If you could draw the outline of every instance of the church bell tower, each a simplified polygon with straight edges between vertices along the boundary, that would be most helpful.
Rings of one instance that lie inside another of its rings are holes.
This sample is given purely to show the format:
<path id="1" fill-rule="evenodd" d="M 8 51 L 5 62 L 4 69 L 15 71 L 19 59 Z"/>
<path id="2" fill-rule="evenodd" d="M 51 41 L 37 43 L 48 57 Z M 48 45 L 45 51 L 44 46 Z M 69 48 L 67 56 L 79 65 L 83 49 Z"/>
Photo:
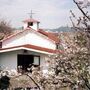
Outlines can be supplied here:
<path id="1" fill-rule="evenodd" d="M 30 14 L 30 18 L 23 21 L 24 23 L 24 27 L 23 25 L 24 29 L 31 28 L 35 30 L 38 30 L 39 28 L 39 24 L 40 22 L 32 18 L 32 16 L 34 13 L 33 14 L 31 9 L 31 13 L 28 14 Z"/>

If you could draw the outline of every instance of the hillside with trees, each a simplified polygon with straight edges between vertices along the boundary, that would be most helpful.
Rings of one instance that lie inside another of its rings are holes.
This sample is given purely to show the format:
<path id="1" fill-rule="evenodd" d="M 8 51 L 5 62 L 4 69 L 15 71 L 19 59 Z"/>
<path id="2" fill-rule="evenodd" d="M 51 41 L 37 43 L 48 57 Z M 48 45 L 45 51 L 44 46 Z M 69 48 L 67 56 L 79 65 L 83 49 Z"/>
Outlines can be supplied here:
<path id="1" fill-rule="evenodd" d="M 76 31 L 72 28 L 67 26 L 61 26 L 61 27 L 54 29 L 45 29 L 46 31 L 51 32 L 56 32 L 54 33 L 61 32 L 72 32 Z"/>

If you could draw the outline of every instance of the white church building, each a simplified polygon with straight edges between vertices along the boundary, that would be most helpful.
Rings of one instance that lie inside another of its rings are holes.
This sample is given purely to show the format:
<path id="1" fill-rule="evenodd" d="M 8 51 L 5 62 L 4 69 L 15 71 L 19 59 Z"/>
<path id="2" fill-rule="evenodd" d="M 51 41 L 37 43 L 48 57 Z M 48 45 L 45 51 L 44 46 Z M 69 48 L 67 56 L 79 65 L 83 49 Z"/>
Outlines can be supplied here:
<path id="1" fill-rule="evenodd" d="M 59 42 L 58 38 L 53 34 L 48 32 L 43 31 L 45 30 L 39 29 L 39 24 L 40 22 L 32 18 L 29 19 L 23 21 L 24 26 L 23 24 L 23 30 L 22 30 L 18 32 L 13 34 L 6 38 L 1 41 L 0 42 L 0 66 L 3 67 L 8 67 L 10 69 L 16 69 L 19 67 L 17 66 L 22 66 L 23 70 L 26 70 L 27 66 L 28 68 L 30 64 L 40 65 L 44 64 L 45 60 L 46 60 L 48 55 L 52 55 L 52 54 L 56 53 L 57 49 L 56 51 L 57 45 Z"/>

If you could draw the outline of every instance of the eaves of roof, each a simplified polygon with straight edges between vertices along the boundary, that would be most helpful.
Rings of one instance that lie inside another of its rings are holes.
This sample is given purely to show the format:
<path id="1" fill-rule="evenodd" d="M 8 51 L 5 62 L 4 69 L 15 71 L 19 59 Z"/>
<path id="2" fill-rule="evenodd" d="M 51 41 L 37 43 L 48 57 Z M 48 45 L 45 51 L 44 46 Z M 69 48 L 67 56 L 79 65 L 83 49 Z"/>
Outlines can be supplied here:
<path id="1" fill-rule="evenodd" d="M 22 22 L 26 23 L 29 22 L 40 23 L 40 22 L 34 19 L 30 18 L 31 19 L 27 19 Z"/>
<path id="2" fill-rule="evenodd" d="M 7 48 L 2 48 L 1 47 L 0 52 L 4 52 L 7 51 L 5 52 L 12 50 L 13 48 L 13 50 L 17 49 L 17 50 L 21 48 L 22 49 L 27 48 L 25 49 L 30 49 L 34 50 L 41 51 L 49 53 L 53 53 L 54 54 L 58 52 L 62 53 L 62 51 L 58 50 L 60 51 L 56 50 L 50 49 L 38 46 L 27 44 L 25 45 L 16 46 Z"/>

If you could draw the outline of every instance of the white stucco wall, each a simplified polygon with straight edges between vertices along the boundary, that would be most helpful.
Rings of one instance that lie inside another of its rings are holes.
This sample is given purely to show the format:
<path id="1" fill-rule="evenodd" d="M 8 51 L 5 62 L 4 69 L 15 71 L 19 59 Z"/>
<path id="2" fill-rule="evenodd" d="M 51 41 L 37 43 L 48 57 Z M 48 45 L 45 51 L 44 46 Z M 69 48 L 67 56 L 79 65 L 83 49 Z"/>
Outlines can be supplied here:
<path id="1" fill-rule="evenodd" d="M 7 68 L 11 69 L 16 69 L 17 67 L 17 62 L 16 58 L 17 60 L 17 56 L 16 52 L 6 52 L 8 53 L 4 53 L 0 54 L 0 66 L 3 68 L 9 67 Z"/>
<path id="2" fill-rule="evenodd" d="M 28 31 L 22 33 L 18 35 L 16 36 L 18 37 L 12 37 L 11 39 L 5 40 L 2 44 L 3 49 L 4 48 L 16 46 L 20 45 L 29 44 L 30 44 L 43 47 L 51 49 L 56 49 L 56 46 L 54 42 L 50 40 L 45 36 L 44 36 L 41 34 L 37 33 L 37 32 L 32 30 L 28 30 Z"/>
<path id="3" fill-rule="evenodd" d="M 23 26 L 25 30 L 27 27 L 27 23 L 23 23 L 25 24 Z"/>
<path id="4" fill-rule="evenodd" d="M 4 68 L 8 67 L 8 69 L 17 69 L 17 55 L 19 54 L 23 54 L 23 50 L 18 50 L 20 51 L 15 51 L 3 53 L 0 53 L 0 65 L 3 69 Z M 40 56 L 40 65 L 43 65 L 45 61 L 45 58 L 47 55 L 39 53 L 33 52 L 28 51 L 28 54 Z M 36 60 L 35 63 L 37 62 Z"/>
<path id="5" fill-rule="evenodd" d="M 56 47 L 55 43 L 51 42 L 53 41 L 47 40 L 49 39 L 44 37 L 42 38 L 43 37 L 39 34 L 37 34 L 32 32 L 28 34 L 27 34 L 25 38 L 27 44 L 30 43 L 33 45 L 39 46 L 47 48 L 54 49 L 56 48 L 55 45 Z"/>

